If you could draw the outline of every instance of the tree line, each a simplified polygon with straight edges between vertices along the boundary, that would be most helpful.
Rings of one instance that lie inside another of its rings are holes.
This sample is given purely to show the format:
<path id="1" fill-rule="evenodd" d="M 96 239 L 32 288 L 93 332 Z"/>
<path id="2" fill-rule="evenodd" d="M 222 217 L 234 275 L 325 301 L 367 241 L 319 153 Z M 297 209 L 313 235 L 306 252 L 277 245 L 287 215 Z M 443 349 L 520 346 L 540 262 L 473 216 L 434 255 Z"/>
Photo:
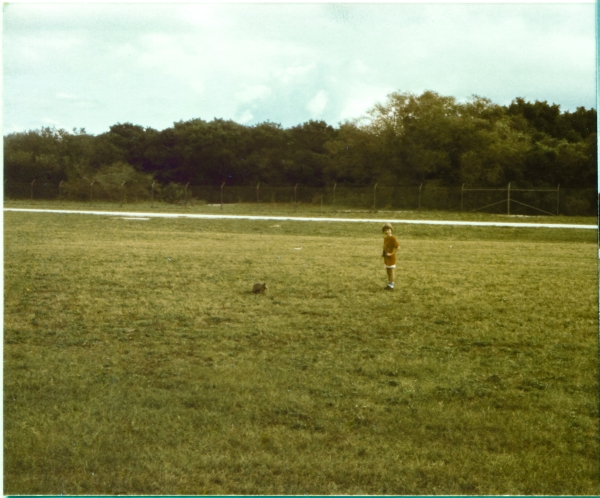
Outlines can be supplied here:
<path id="1" fill-rule="evenodd" d="M 475 96 L 465 102 L 427 90 L 420 95 L 396 92 L 389 95 L 386 101 L 376 105 L 362 118 L 332 126 L 323 121 L 313 120 L 288 128 L 269 121 L 250 126 L 223 119 L 180 121 L 161 131 L 129 123 L 114 124 L 107 133 L 92 136 L 83 129 L 68 131 L 49 127 L 4 136 L 4 178 L 17 182 L 45 181 L 75 185 L 95 181 L 101 184 L 145 184 L 154 180 L 160 184 L 222 185 L 239 186 L 261 183 L 274 186 L 296 184 L 319 188 L 334 183 L 351 186 L 384 185 L 458 185 L 505 186 L 509 181 L 524 187 L 562 186 L 568 188 L 595 188 L 597 183 L 597 131 L 596 110 L 580 107 L 573 112 L 562 112 L 559 105 L 517 98 L 508 106 L 497 105 L 486 98 Z"/>

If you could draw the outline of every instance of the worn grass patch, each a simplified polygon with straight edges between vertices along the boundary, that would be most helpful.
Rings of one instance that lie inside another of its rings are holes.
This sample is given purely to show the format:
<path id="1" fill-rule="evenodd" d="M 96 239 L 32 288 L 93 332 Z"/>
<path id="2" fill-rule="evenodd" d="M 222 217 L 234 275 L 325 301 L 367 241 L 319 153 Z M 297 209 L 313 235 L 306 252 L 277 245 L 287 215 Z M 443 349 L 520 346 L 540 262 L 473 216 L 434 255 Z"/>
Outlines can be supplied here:
<path id="1" fill-rule="evenodd" d="M 401 243 L 396 292 L 384 293 L 385 273 L 380 259 L 381 227 L 368 224 L 316 223 L 222 220 L 163 220 L 135 221 L 98 216 L 6 213 L 5 218 L 4 494 L 594 494 L 598 492 L 597 273 L 596 234 L 591 231 L 413 226 L 395 231 Z M 252 282 L 266 279 L 270 289 L 263 295 L 250 294 Z"/>

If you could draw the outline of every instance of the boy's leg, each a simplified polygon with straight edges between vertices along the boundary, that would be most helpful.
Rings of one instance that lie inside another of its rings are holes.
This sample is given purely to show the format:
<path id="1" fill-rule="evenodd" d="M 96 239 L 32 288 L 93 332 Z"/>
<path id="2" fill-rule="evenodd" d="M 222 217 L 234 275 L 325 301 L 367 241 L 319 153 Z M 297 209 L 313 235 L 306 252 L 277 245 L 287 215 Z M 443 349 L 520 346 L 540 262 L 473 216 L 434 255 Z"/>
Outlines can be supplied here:
<path id="1" fill-rule="evenodd" d="M 393 288 L 394 287 L 395 275 L 395 269 L 393 268 L 386 268 L 388 277 L 388 286 L 389 288 Z"/>

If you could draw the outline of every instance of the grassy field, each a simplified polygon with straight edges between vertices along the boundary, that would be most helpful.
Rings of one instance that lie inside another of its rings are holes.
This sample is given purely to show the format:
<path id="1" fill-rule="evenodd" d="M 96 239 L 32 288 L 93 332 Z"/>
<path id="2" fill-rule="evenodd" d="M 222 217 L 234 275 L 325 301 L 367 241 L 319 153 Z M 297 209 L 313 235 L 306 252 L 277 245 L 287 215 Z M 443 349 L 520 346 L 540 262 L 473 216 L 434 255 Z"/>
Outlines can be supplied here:
<path id="1" fill-rule="evenodd" d="M 3 205 L 9 208 L 22 208 L 107 211 L 114 212 L 170 213 L 193 214 L 257 215 L 329 217 L 350 218 L 381 218 L 392 219 L 469 221 L 538 223 L 549 224 L 585 224 L 598 226 L 597 218 L 581 216 L 532 216 L 497 214 L 490 214 L 482 212 L 466 212 L 423 210 L 406 211 L 376 210 L 365 210 L 326 206 L 322 208 L 319 204 L 310 204 L 300 203 L 296 206 L 291 203 L 266 203 L 222 204 L 208 204 L 192 200 L 187 205 L 177 204 L 140 202 L 136 203 L 93 202 L 8 200 Z"/>
<path id="2" fill-rule="evenodd" d="M 380 256 L 381 236 L 379 224 L 323 222 L 157 219 L 138 221 L 113 217 L 5 212 L 4 219 L 5 296 L 4 357 L 4 494 L 595 494 L 599 492 L 598 389 L 598 287 L 596 231 L 573 230 L 396 225 L 395 234 L 401 242 L 395 292 L 384 292 L 385 273 Z M 266 280 L 270 288 L 264 296 L 249 293 L 256 280 Z"/>

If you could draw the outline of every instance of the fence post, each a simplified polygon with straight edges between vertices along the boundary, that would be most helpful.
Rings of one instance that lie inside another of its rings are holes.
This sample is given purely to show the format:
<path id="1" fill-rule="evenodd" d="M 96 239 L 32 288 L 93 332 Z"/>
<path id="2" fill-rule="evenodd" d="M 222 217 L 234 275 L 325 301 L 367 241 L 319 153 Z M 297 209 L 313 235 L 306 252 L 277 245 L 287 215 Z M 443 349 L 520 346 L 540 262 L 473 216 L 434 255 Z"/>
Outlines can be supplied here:
<path id="1" fill-rule="evenodd" d="M 221 204 L 221 210 L 223 210 L 223 190 L 225 183 L 224 181 L 221 186 L 220 196 Z"/>
<path id="2" fill-rule="evenodd" d="M 510 184 L 511 182 L 508 183 L 507 192 L 507 214 L 510 215 Z"/>
<path id="3" fill-rule="evenodd" d="M 336 189 L 337 183 L 334 183 L 333 191 L 333 195 L 332 206 L 333 207 L 335 203 L 335 199 Z"/>
<path id="4" fill-rule="evenodd" d="M 59 199 L 62 199 L 62 184 L 64 181 L 63 179 L 59 184 Z"/>
<path id="5" fill-rule="evenodd" d="M 122 182 L 122 194 L 121 207 L 122 207 L 125 201 L 125 183 L 127 182 Z"/>
<path id="6" fill-rule="evenodd" d="M 93 185 L 95 181 L 96 180 L 92 180 L 91 184 L 90 185 L 90 203 L 92 202 L 93 198 Z"/>
<path id="7" fill-rule="evenodd" d="M 461 198 L 460 207 L 461 213 L 463 210 L 463 204 L 464 186 L 465 184 L 463 183 L 461 187 Z"/>
<path id="8" fill-rule="evenodd" d="M 151 208 L 153 208 L 154 198 L 154 188 L 155 182 L 154 180 L 151 186 Z"/>
<path id="9" fill-rule="evenodd" d="M 187 198 L 188 200 L 187 190 L 190 182 L 188 182 L 185 186 L 185 196 L 184 203 L 187 207 Z"/>
<path id="10" fill-rule="evenodd" d="M 259 200 L 259 189 L 260 183 L 258 183 L 256 188 L 256 192 L 257 206 L 258 208 Z"/>
<path id="11" fill-rule="evenodd" d="M 557 201 L 556 214 L 558 217 L 559 213 L 559 194 L 560 184 L 558 184 L 557 189 L 557 194 L 556 192 L 557 197 Z"/>
<path id="12" fill-rule="evenodd" d="M 33 186 L 35 182 L 35 178 L 31 183 L 31 190 L 30 194 L 31 196 L 31 200 L 33 200 Z"/>
<path id="13" fill-rule="evenodd" d="M 373 209 L 375 212 L 376 208 L 376 189 L 378 184 L 376 183 L 374 187 L 374 200 Z"/>
<path id="14" fill-rule="evenodd" d="M 297 183 L 294 188 L 294 196 L 295 212 L 297 211 L 297 189 L 298 183 Z"/>
<path id="15" fill-rule="evenodd" d="M 418 208 L 420 211 L 421 207 L 421 198 L 422 186 L 423 184 L 421 183 L 419 187 L 418 200 Z"/>

